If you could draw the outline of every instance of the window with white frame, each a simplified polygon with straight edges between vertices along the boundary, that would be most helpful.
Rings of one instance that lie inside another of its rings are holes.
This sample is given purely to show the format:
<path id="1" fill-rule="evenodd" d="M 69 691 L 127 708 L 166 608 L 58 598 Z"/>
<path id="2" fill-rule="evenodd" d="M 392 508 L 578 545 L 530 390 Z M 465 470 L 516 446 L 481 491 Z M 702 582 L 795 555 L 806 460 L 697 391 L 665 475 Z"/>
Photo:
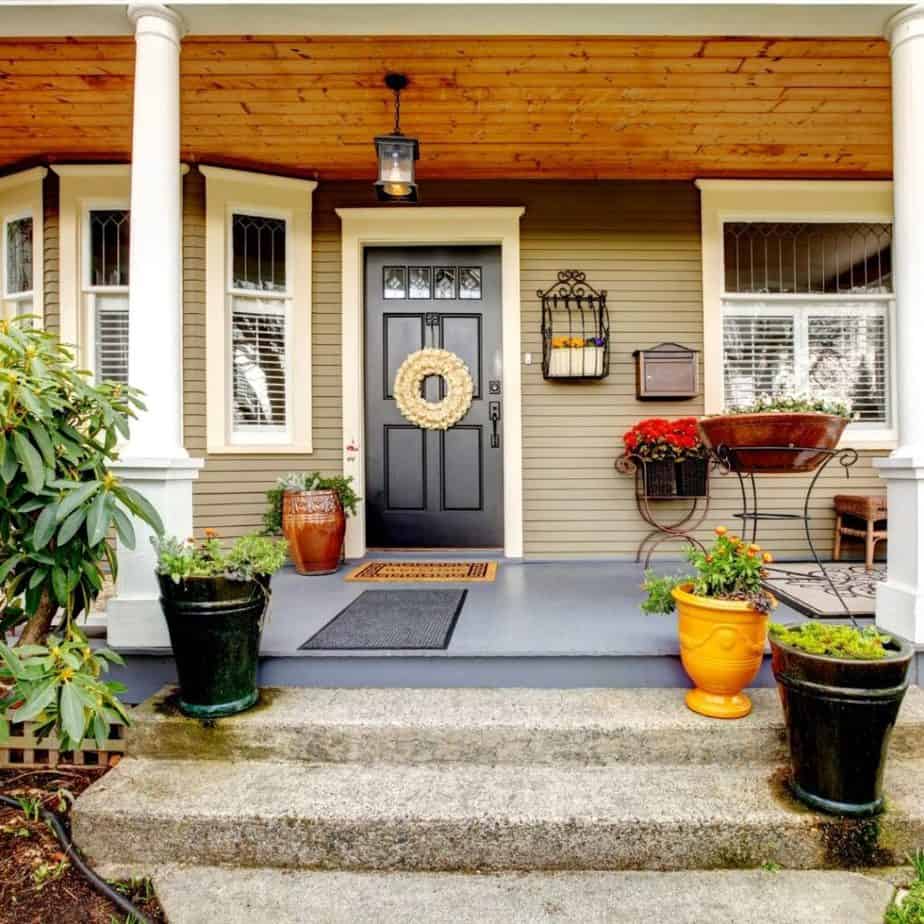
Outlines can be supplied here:
<path id="1" fill-rule="evenodd" d="M 311 409 L 311 218 L 314 181 L 247 172 L 203 165 L 198 168 L 206 179 L 206 432 L 208 453 L 308 453 L 312 452 Z"/>
<path id="2" fill-rule="evenodd" d="M 893 422 L 891 340 L 893 305 L 890 222 L 812 221 L 733 221 L 722 221 L 723 268 L 721 318 L 723 357 L 723 400 L 726 408 L 751 404 L 757 397 L 805 394 L 849 402 L 855 415 L 854 429 L 888 430 Z"/>
<path id="3" fill-rule="evenodd" d="M 32 314 L 34 307 L 34 274 L 33 259 L 34 237 L 34 222 L 31 212 L 8 215 L 3 220 L 3 287 L 4 315 L 8 317 L 21 314 Z"/>
<path id="4" fill-rule="evenodd" d="M 291 294 L 289 290 L 287 265 L 288 239 L 288 221 L 283 217 L 232 210 L 229 216 L 229 237 L 231 244 L 228 299 L 231 352 L 230 405 L 233 437 L 242 437 L 248 441 L 285 438 L 289 429 L 290 330 Z"/>
<path id="5" fill-rule="evenodd" d="M 127 384 L 129 377 L 129 318 L 128 311 L 129 289 L 130 222 L 128 209 L 107 204 L 89 205 L 84 210 L 84 276 L 83 295 L 90 342 L 87 357 L 97 380 Z"/>

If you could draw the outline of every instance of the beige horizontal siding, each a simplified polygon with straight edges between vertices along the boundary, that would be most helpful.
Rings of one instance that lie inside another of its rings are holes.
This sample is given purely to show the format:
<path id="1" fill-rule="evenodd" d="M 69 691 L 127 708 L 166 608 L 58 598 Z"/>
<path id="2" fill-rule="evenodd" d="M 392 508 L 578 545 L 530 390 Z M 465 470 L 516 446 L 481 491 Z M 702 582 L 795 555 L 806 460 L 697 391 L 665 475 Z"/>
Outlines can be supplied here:
<path id="1" fill-rule="evenodd" d="M 635 508 L 633 480 L 613 470 L 623 431 L 642 417 L 700 415 L 703 401 L 637 402 L 632 351 L 669 339 L 702 349 L 702 306 L 698 194 L 685 183 L 543 182 L 424 184 L 426 204 L 526 205 L 521 232 L 522 351 L 534 353 L 534 365 L 523 367 L 524 531 L 527 557 L 631 557 L 648 530 Z M 320 184 L 315 201 L 313 259 L 313 452 L 312 456 L 210 456 L 195 489 L 195 526 L 198 533 L 208 525 L 231 537 L 260 526 L 266 490 L 283 471 L 318 469 L 332 474 L 341 470 L 340 245 L 336 207 L 373 204 L 368 183 Z M 604 381 L 582 384 L 545 382 L 541 373 L 540 305 L 535 291 L 549 287 L 560 269 L 581 268 L 595 287 L 607 290 L 610 314 L 611 374 Z M 204 182 L 194 169 L 186 178 L 184 204 L 184 381 L 186 441 L 192 454 L 205 452 L 204 275 Z M 831 498 L 837 492 L 882 493 L 884 489 L 865 452 L 849 480 L 834 467 L 820 479 L 813 506 L 813 536 L 824 553 L 830 549 L 832 527 Z M 761 507 L 779 512 L 800 509 L 806 478 L 774 477 L 761 480 Z M 699 534 L 704 537 L 715 523 L 735 526 L 734 514 L 741 506 L 736 478 L 714 478 L 711 511 Z M 794 522 L 762 525 L 759 540 L 782 557 L 800 556 L 807 550 L 802 526 Z M 667 501 L 656 508 L 671 517 L 683 505 Z M 675 556 L 680 545 L 667 543 L 661 550 Z"/>
<path id="2" fill-rule="evenodd" d="M 59 273 L 59 176 L 49 169 L 43 183 L 43 322 L 46 330 L 57 334 L 60 328 Z"/>

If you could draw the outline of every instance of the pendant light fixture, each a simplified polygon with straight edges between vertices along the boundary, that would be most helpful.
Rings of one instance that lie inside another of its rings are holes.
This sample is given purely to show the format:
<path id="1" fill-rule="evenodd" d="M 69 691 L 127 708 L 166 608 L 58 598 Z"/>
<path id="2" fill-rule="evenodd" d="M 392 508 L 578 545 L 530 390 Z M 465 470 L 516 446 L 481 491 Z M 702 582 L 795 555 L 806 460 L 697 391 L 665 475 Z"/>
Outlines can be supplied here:
<path id="1" fill-rule="evenodd" d="M 397 202 L 416 202 L 418 198 L 415 176 L 415 163 L 419 156 L 419 145 L 417 139 L 406 136 L 400 132 L 400 93 L 408 84 L 408 79 L 404 74 L 390 73 L 385 76 L 385 85 L 395 93 L 395 117 L 393 133 L 387 135 L 377 136 L 374 140 L 377 154 L 378 168 L 378 178 L 375 186 L 379 200 Z"/>

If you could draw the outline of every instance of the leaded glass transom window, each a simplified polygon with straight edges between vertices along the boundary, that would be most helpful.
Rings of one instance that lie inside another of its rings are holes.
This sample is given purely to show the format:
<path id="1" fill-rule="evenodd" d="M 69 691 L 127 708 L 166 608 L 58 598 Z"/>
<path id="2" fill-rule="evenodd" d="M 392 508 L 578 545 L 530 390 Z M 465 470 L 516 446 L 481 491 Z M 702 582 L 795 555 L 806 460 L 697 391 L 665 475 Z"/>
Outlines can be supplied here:
<path id="1" fill-rule="evenodd" d="M 880 223 L 738 222 L 724 224 L 725 288 L 726 293 L 783 294 L 887 294 L 892 292 L 891 224 Z"/>
<path id="2" fill-rule="evenodd" d="M 90 276 L 90 284 L 95 287 L 120 287 L 129 285 L 130 226 L 128 210 L 120 209 L 90 210 L 89 217 Z"/>
<path id="3" fill-rule="evenodd" d="M 233 265 L 232 270 L 232 289 L 253 290 L 267 292 L 286 292 L 286 221 L 282 219 L 240 214 L 234 214 L 232 220 Z"/>
<path id="4" fill-rule="evenodd" d="M 5 285 L 7 295 L 16 295 L 31 292 L 33 288 L 33 220 L 30 216 L 7 221 L 5 231 L 5 246 L 6 262 Z"/>

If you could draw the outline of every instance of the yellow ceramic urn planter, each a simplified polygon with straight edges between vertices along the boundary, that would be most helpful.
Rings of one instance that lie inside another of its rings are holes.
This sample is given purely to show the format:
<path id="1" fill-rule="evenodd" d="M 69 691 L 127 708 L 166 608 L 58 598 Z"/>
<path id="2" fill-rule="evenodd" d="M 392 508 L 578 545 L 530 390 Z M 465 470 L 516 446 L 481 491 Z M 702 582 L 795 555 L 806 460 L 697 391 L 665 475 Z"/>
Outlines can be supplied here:
<path id="1" fill-rule="evenodd" d="M 696 686 L 686 694 L 686 704 L 692 710 L 708 717 L 731 719 L 744 717 L 752 710 L 751 700 L 741 691 L 754 680 L 760 670 L 766 642 L 769 616 L 756 610 L 748 601 L 726 600 L 694 595 L 691 582 L 674 588 L 672 594 L 676 604 L 682 665 Z"/>

